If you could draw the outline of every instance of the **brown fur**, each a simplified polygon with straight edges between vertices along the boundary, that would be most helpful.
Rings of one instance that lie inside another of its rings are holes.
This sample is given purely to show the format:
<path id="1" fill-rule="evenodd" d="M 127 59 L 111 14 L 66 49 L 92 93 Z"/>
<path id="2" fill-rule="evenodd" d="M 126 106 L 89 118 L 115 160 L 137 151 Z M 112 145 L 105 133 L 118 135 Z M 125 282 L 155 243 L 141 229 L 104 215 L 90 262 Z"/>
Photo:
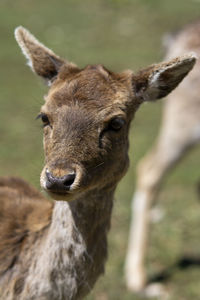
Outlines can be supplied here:
<path id="1" fill-rule="evenodd" d="M 33 188 L 24 181 L 18 178 L 11 177 L 9 178 L 0 178 L 0 250 L 0 277 L 5 279 L 5 283 L 7 281 L 21 257 L 20 257 L 23 252 L 24 245 L 36 239 L 45 229 L 50 224 L 52 209 L 52 204 Z M 0 287 L 0 296 L 3 293 L 2 288 L 4 287 Z"/>
<path id="2" fill-rule="evenodd" d="M 101 65 L 95 65 L 80 69 L 73 64 L 67 62 L 57 56 L 49 49 L 40 43 L 24 28 L 20 27 L 16 31 L 16 38 L 33 71 L 48 81 L 50 86 L 49 92 L 41 109 L 41 117 L 44 123 L 44 139 L 45 165 L 41 174 L 41 186 L 57 201 L 52 204 L 26 183 L 19 179 L 1 179 L 0 186 L 0 291 L 2 300 L 33 300 L 37 299 L 46 300 L 81 299 L 90 291 L 99 276 L 103 271 L 107 253 L 107 240 L 106 236 L 110 226 L 110 221 L 114 191 L 118 182 L 125 173 L 128 166 L 128 131 L 131 120 L 140 103 L 147 100 L 154 100 L 160 97 L 162 89 L 169 93 L 192 68 L 196 59 L 190 55 L 165 63 L 155 65 L 145 71 L 135 75 L 130 71 L 119 73 L 113 73 Z M 65 176 L 74 172 L 75 178 L 68 188 L 60 190 L 58 186 L 56 191 L 49 188 L 47 170 L 55 180 L 61 180 Z M 114 126 L 121 126 L 116 130 Z"/>

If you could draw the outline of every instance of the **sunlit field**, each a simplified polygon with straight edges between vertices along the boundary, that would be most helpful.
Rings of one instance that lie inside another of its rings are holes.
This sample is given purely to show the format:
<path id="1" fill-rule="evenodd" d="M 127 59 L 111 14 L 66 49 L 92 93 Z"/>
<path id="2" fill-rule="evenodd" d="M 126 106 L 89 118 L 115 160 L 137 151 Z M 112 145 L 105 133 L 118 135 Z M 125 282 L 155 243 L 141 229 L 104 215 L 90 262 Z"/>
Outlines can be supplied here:
<path id="1" fill-rule="evenodd" d="M 39 189 L 39 177 L 43 162 L 42 137 L 42 129 L 40 123 L 35 119 L 43 102 L 43 96 L 47 91 L 47 87 L 27 68 L 25 59 L 15 41 L 13 33 L 16 26 L 21 25 L 28 28 L 38 39 L 58 54 L 76 63 L 81 67 L 93 63 L 103 63 L 106 67 L 116 71 L 127 69 L 136 70 L 163 59 L 164 53 L 161 40 L 164 34 L 179 29 L 183 25 L 200 17 L 200 0 L 194 0 L 84 0 L 51 0 L 45 1 L 33 0 L 1 0 L 0 5 L 0 164 L 0 176 L 7 175 L 13 175 L 22 177 Z M 164 219 L 153 227 L 147 261 L 149 278 L 163 272 L 167 274 L 165 282 L 170 295 L 170 300 L 200 300 L 200 204 L 197 192 L 197 183 L 200 179 L 200 149 L 196 148 L 189 153 L 172 174 L 167 178 L 159 196 L 159 205 L 165 212 Z M 126 290 L 124 276 L 124 260 L 126 251 L 130 217 L 130 204 L 135 182 L 135 172 L 138 160 L 143 156 L 153 143 L 159 129 L 160 120 L 162 115 L 162 100 L 156 103 L 143 105 L 138 112 L 132 124 L 130 135 L 130 156 L 131 164 L 127 174 L 120 184 L 117 190 L 112 220 L 112 225 L 109 235 L 109 255 L 105 275 L 100 278 L 87 300 L 144 299 L 137 295 L 133 295 Z M 186 258 L 195 263 L 187 263 Z"/>

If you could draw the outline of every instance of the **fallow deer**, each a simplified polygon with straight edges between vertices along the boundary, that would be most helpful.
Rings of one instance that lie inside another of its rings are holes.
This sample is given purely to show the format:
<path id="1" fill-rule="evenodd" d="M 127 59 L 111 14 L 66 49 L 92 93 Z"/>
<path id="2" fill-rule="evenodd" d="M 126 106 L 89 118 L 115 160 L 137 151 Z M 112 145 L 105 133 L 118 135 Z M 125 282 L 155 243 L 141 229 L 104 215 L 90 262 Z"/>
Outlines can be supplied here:
<path id="1" fill-rule="evenodd" d="M 188 151 L 200 142 L 200 98 L 199 94 L 200 86 L 200 64 L 199 60 L 195 67 L 190 74 L 170 96 L 165 101 L 161 128 L 155 145 L 139 163 L 137 170 L 138 172 L 136 190 L 133 197 L 132 204 L 132 220 L 130 230 L 129 243 L 125 266 L 126 272 L 126 280 L 128 288 L 133 291 L 140 291 L 145 290 L 145 287 L 147 278 L 145 266 L 145 259 L 147 247 L 150 223 L 150 213 L 152 206 L 155 202 L 161 184 L 165 176 Z M 172 57 L 181 55 L 186 52 L 193 51 L 199 56 L 200 54 L 200 21 L 189 25 L 175 35 L 167 38 L 167 60 Z M 162 291 L 161 285 L 158 290 Z"/>
<path id="2" fill-rule="evenodd" d="M 172 91 L 194 66 L 196 58 L 192 55 L 185 55 L 160 64 L 155 64 L 136 74 L 130 71 L 119 73 L 111 72 L 101 65 L 89 65 L 82 69 L 71 63 L 62 59 L 43 45 L 23 27 L 17 27 L 15 34 L 16 38 L 32 70 L 47 81 L 50 87 L 38 117 L 42 120 L 44 129 L 44 141 L 45 163 L 40 179 L 41 187 L 56 201 L 52 203 L 47 200 L 24 181 L 16 178 L 1 178 L 0 184 L 0 300 L 50 300 L 81 299 L 91 290 L 100 274 L 104 273 L 104 266 L 107 255 L 107 233 L 109 229 L 113 200 L 113 195 L 118 182 L 126 172 L 128 165 L 128 129 L 135 112 L 142 102 L 158 99 Z"/>

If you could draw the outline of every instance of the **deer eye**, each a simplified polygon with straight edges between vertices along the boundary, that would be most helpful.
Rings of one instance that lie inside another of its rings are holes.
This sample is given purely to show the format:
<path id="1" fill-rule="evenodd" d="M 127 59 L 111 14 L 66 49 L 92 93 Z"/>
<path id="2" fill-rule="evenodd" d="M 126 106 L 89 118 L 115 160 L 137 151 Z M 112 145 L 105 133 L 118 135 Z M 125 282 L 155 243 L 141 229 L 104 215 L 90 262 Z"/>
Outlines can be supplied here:
<path id="1" fill-rule="evenodd" d="M 41 119 L 43 123 L 43 127 L 50 125 L 50 122 L 48 116 L 44 113 L 40 113 L 37 117 L 36 119 L 40 119 L 39 118 Z"/>
<path id="2" fill-rule="evenodd" d="M 118 117 L 114 118 L 110 121 L 108 128 L 110 130 L 118 131 L 124 126 L 125 122 L 126 121 L 122 118 Z"/>

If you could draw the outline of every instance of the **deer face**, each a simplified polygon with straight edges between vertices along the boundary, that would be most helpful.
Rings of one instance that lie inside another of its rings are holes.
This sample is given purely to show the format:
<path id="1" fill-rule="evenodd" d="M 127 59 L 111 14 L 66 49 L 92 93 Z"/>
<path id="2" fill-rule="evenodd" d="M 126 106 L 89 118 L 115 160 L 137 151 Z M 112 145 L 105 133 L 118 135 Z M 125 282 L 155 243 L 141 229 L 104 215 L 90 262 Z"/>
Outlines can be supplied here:
<path id="1" fill-rule="evenodd" d="M 81 70 L 73 64 L 66 62 L 40 43 L 24 28 L 20 27 L 16 31 L 17 40 L 29 62 L 32 70 L 42 77 L 49 81 L 50 88 L 44 104 L 38 117 L 42 120 L 44 128 L 44 140 L 45 164 L 41 176 L 41 186 L 56 199 L 64 199 L 68 200 L 76 198 L 80 193 L 97 188 L 114 187 L 127 170 L 128 162 L 128 131 L 131 119 L 139 106 L 143 101 L 154 100 L 166 95 L 176 86 L 193 67 L 195 60 L 193 55 L 175 59 L 169 62 L 151 66 L 135 75 L 129 71 L 117 74 L 109 71 L 100 65 L 88 66 Z"/>
<path id="2" fill-rule="evenodd" d="M 128 109 L 127 105 L 132 97 L 131 93 L 123 82 L 123 76 L 117 78 L 101 66 L 88 66 L 83 70 L 73 67 L 68 73 L 68 67 L 64 65 L 60 71 L 58 76 L 52 85 L 50 89 L 44 105 L 41 109 L 40 117 L 44 124 L 44 140 L 45 164 L 41 176 L 41 184 L 43 188 L 52 193 L 68 197 L 86 190 L 107 186 L 113 186 L 124 174 L 128 165 L 128 154 L 127 156 L 128 142 L 127 134 L 133 110 Z"/>

